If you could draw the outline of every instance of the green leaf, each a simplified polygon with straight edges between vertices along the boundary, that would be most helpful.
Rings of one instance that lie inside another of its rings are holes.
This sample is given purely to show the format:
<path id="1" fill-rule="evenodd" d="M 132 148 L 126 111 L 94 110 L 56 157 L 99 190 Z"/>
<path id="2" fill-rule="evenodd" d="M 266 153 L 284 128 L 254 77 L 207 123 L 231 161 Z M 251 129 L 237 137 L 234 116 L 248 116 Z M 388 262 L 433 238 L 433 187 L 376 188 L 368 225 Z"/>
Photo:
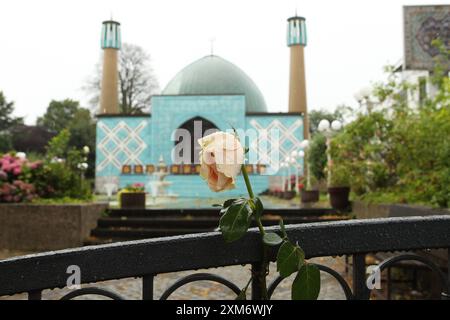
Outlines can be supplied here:
<path id="1" fill-rule="evenodd" d="M 255 216 L 257 217 L 261 217 L 263 213 L 264 209 L 262 201 L 261 202 L 260 198 L 256 198 L 252 200 L 255 206 Z"/>
<path id="2" fill-rule="evenodd" d="M 315 300 L 318 298 L 320 290 L 320 270 L 315 265 L 309 264 L 304 264 L 300 269 L 293 283 L 292 287 L 291 296 L 293 300 Z"/>
<path id="3" fill-rule="evenodd" d="M 231 205 L 235 203 L 235 204 L 239 204 L 244 202 L 248 200 L 244 199 L 245 198 L 239 198 L 237 199 L 229 199 L 224 202 L 223 205 L 221 205 L 222 208 L 220 212 L 220 215 L 223 215 Z"/>
<path id="4" fill-rule="evenodd" d="M 226 200 L 223 204 L 223 208 L 227 208 L 231 205 L 237 200 L 241 200 L 239 199 L 230 199 Z"/>
<path id="5" fill-rule="evenodd" d="M 289 276 L 300 269 L 304 262 L 304 253 L 298 246 L 294 246 L 291 242 L 285 241 L 280 247 L 277 256 L 277 269 L 282 277 L 284 278 Z"/>
<path id="6" fill-rule="evenodd" d="M 247 231 L 250 225 L 251 220 L 252 210 L 247 200 L 242 201 L 236 201 L 227 208 L 221 210 L 223 214 L 220 219 L 219 226 L 222 233 L 224 237 L 226 242 L 232 242 L 237 240 L 243 236 Z"/>
<path id="7" fill-rule="evenodd" d="M 278 234 L 271 232 L 264 234 L 263 240 L 264 244 L 268 245 L 269 246 L 276 246 L 282 243 L 283 241 L 281 237 Z"/>

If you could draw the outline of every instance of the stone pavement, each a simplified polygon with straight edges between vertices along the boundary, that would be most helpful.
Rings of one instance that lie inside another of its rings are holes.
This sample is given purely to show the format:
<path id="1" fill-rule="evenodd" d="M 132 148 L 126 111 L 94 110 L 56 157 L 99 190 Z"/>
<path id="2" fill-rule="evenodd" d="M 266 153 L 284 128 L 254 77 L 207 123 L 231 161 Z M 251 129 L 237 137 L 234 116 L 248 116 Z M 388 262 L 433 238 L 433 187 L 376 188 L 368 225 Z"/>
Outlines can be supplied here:
<path id="1" fill-rule="evenodd" d="M 179 279 L 190 274 L 200 272 L 206 272 L 219 275 L 234 283 L 241 288 L 245 286 L 250 277 L 250 265 L 245 266 L 234 266 L 217 268 L 205 270 L 187 271 L 156 275 L 154 282 L 154 294 L 155 300 L 159 298 L 165 290 Z M 173 293 L 170 299 L 182 300 L 223 299 L 234 299 L 235 295 L 227 288 L 220 284 L 206 281 L 201 281 L 184 285 Z M 90 285 L 82 285 L 82 287 L 90 287 L 94 286 L 112 291 L 127 299 L 139 300 L 142 296 L 142 280 L 139 278 L 129 278 L 125 279 L 115 280 L 101 282 Z M 319 299 L 345 299 L 344 293 L 335 279 L 322 271 L 321 275 L 322 281 Z M 325 265 L 337 271 L 344 276 L 344 258 L 337 258 L 325 257 L 310 260 Z M 274 292 L 273 299 L 290 299 L 290 287 L 295 276 L 291 276 L 290 278 L 283 280 Z M 43 293 L 43 299 L 48 300 L 53 300 L 58 299 L 71 291 L 65 287 L 64 289 L 45 290 Z M 0 251 L 0 260 L 25 253 Z M 0 297 L 0 300 L 28 299 L 26 294 L 18 294 L 13 296 Z M 268 284 L 276 277 L 276 265 L 272 263 L 270 267 L 270 274 L 268 277 Z M 104 297 L 91 295 L 81 297 L 76 299 L 108 299 Z M 251 293 L 251 287 L 247 292 L 248 299 Z"/>

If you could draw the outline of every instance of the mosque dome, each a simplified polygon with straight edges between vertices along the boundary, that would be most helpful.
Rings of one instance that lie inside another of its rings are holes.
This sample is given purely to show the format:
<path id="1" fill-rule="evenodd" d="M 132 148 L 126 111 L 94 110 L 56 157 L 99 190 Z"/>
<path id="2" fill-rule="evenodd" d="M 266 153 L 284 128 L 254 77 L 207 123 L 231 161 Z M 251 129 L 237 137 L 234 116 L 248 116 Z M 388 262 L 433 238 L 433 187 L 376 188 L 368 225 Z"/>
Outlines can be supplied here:
<path id="1" fill-rule="evenodd" d="M 180 71 L 167 85 L 161 94 L 166 95 L 220 95 L 243 94 L 246 98 L 246 112 L 267 112 L 266 104 L 263 95 L 251 78 L 235 65 L 220 57 L 215 55 L 208 55 L 192 63 Z"/>

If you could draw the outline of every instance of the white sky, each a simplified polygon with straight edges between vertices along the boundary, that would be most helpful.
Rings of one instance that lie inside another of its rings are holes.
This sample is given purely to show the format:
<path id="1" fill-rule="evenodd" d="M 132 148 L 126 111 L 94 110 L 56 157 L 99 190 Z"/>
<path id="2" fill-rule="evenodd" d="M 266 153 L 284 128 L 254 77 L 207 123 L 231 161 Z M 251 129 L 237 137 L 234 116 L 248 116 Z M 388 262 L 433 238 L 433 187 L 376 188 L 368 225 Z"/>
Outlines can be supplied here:
<path id="1" fill-rule="evenodd" d="M 403 33 L 402 6 L 414 4 L 448 4 L 448 1 L 406 0 L 305 0 L 301 1 L 229 0 L 156 0 L 152 1 L 126 0 L 105 1 L 69 0 L 1 0 L 0 5 L 0 88 L 9 100 L 15 101 L 16 115 L 25 116 L 28 124 L 34 123 L 36 117 L 44 113 L 51 99 L 73 98 L 87 104 L 87 98 L 81 88 L 92 73 L 101 53 L 100 40 L 101 23 L 111 15 L 122 24 L 122 41 L 140 45 L 150 53 L 161 88 L 181 69 L 189 63 L 210 53 L 210 38 L 215 37 L 215 53 L 239 66 L 255 81 L 264 95 L 270 112 L 287 111 L 288 88 L 289 51 L 286 45 L 286 19 L 297 12 L 306 19 L 309 42 L 305 52 L 308 104 L 310 109 L 332 109 L 340 103 L 355 105 L 353 94 L 362 87 L 382 78 L 382 66 L 399 62 L 403 54 Z"/>

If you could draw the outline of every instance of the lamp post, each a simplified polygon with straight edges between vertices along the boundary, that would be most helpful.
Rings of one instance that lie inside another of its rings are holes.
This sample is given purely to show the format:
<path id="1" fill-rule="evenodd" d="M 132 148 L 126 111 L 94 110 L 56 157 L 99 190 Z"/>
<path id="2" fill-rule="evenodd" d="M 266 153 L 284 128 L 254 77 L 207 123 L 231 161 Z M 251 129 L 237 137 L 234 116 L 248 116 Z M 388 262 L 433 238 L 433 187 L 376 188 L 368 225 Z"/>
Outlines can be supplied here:
<path id="1" fill-rule="evenodd" d="M 305 157 L 306 157 L 306 151 L 309 147 L 310 143 L 309 140 L 303 140 L 300 145 L 301 151 L 303 154 L 302 158 L 304 158 L 304 167 L 303 173 L 304 177 L 306 173 L 306 183 L 305 187 L 310 187 L 310 166 Z M 305 166 L 305 161 L 307 162 Z"/>
<path id="2" fill-rule="evenodd" d="M 355 100 L 357 100 L 361 108 L 365 103 L 367 110 L 369 114 L 372 112 L 373 106 L 373 102 L 371 99 L 372 89 L 369 87 L 364 87 L 357 91 L 354 95 Z"/>
<path id="3" fill-rule="evenodd" d="M 299 169 L 297 161 L 299 155 L 297 151 L 295 150 L 291 152 L 291 158 L 290 156 L 291 162 L 291 164 L 294 166 L 295 170 L 295 180 L 294 189 L 298 194 L 298 183 L 299 173 Z"/>
<path id="4" fill-rule="evenodd" d="M 325 135 L 326 139 L 327 153 L 327 163 L 328 169 L 327 182 L 329 187 L 331 184 L 331 175 L 332 177 L 331 168 L 331 152 L 330 154 L 331 138 L 333 134 L 333 133 L 338 131 L 342 128 L 342 124 L 339 120 L 335 120 L 330 124 L 329 120 L 324 119 L 319 122 L 318 129 L 318 131 Z"/>
<path id="5" fill-rule="evenodd" d="M 282 170 L 282 192 L 284 193 L 286 190 L 286 180 L 285 173 L 283 172 L 286 167 L 287 167 L 285 162 L 282 162 L 280 166 Z"/>
<path id="6" fill-rule="evenodd" d="M 295 191 L 299 194 L 300 194 L 300 190 L 299 183 L 300 172 L 302 167 L 299 161 L 300 161 L 305 157 L 305 153 L 303 150 L 299 150 L 299 151 L 294 150 L 291 154 L 292 163 L 294 166 L 296 170 L 295 179 Z"/>
<path id="7" fill-rule="evenodd" d="M 290 192 L 292 191 L 291 178 L 291 159 L 290 157 L 286 157 L 285 162 L 287 168 L 288 176 L 288 182 L 287 191 Z"/>

